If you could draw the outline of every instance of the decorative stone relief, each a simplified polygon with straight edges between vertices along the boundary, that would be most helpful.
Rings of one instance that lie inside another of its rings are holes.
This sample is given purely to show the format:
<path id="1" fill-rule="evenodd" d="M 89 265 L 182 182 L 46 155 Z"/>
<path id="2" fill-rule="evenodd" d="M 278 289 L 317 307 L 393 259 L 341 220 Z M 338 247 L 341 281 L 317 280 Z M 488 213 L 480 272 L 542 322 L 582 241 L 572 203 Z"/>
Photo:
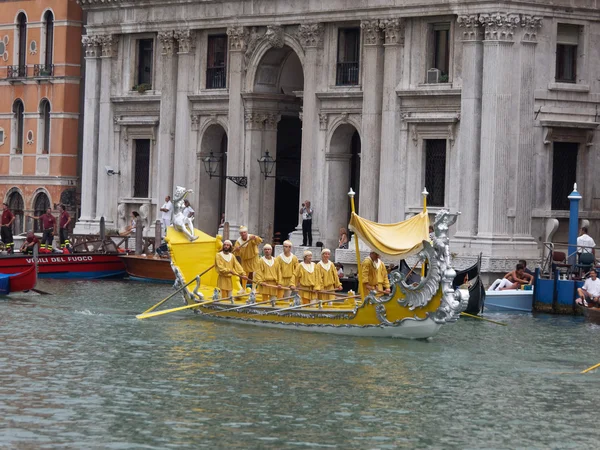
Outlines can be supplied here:
<path id="1" fill-rule="evenodd" d="M 349 113 L 345 112 L 344 112 L 340 115 L 342 123 L 347 123 L 349 119 Z"/>
<path id="2" fill-rule="evenodd" d="M 117 225 L 118 227 L 122 223 L 126 222 L 127 217 L 126 208 L 126 204 L 124 203 L 119 203 L 117 209 L 117 213 L 118 221 Z"/>
<path id="3" fill-rule="evenodd" d="M 266 113 L 265 115 L 264 122 L 264 126 L 266 130 L 271 130 L 269 131 L 277 130 L 277 126 L 279 122 L 281 119 L 281 115 L 274 113 Z"/>
<path id="4" fill-rule="evenodd" d="M 179 53 L 189 53 L 195 46 L 195 32 L 191 30 L 187 29 L 188 30 L 174 30 L 174 37 L 178 42 Z"/>
<path id="5" fill-rule="evenodd" d="M 139 207 L 139 211 L 140 217 L 141 217 L 143 222 L 143 226 L 148 223 L 148 218 L 150 214 L 150 205 L 146 203 L 144 203 Z"/>
<path id="6" fill-rule="evenodd" d="M 34 40 L 33 39 L 30 43 L 30 54 L 33 55 L 37 54 L 37 42 Z"/>
<path id="7" fill-rule="evenodd" d="M 280 26 L 274 26 L 268 25 L 266 31 L 265 36 L 270 45 L 275 48 L 282 48 L 284 45 L 284 29 Z"/>
<path id="8" fill-rule="evenodd" d="M 479 15 L 474 14 L 472 15 L 466 15 L 458 16 L 457 23 L 462 32 L 462 40 L 481 40 L 483 37 L 483 29 L 480 20 Z"/>
<path id="9" fill-rule="evenodd" d="M 101 44 L 99 36 L 89 35 L 83 35 L 82 38 L 82 43 L 85 48 L 85 58 L 95 58 L 99 57 L 100 53 L 100 46 Z"/>
<path id="10" fill-rule="evenodd" d="M 537 31 L 541 28 L 542 24 L 542 18 L 537 16 L 523 15 L 520 22 L 521 26 L 524 30 L 523 39 L 521 39 L 525 42 L 537 42 Z"/>
<path id="11" fill-rule="evenodd" d="M 104 35 L 99 37 L 99 42 L 101 46 L 101 57 L 111 58 L 117 55 L 117 46 L 119 38 L 115 35 Z"/>
<path id="12" fill-rule="evenodd" d="M 385 45 L 404 45 L 404 28 L 402 20 L 397 18 L 395 19 L 385 19 L 381 20 L 379 25 L 384 33 Z"/>
<path id="13" fill-rule="evenodd" d="M 245 113 L 245 119 L 246 129 L 253 130 L 260 130 L 264 129 L 264 126 L 266 118 L 264 113 L 251 111 Z"/>
<path id="14" fill-rule="evenodd" d="M 325 28 L 322 23 L 317 23 L 313 24 L 304 24 L 299 26 L 297 32 L 297 36 L 303 48 L 319 48 L 323 46 L 324 38 L 324 32 Z"/>
<path id="15" fill-rule="evenodd" d="M 326 113 L 319 113 L 319 119 L 320 129 L 323 130 L 327 130 L 328 122 L 328 114 Z"/>
<path id="16" fill-rule="evenodd" d="M 169 56 L 173 55 L 174 51 L 175 44 L 174 39 L 174 31 L 162 31 L 158 33 L 158 39 L 161 45 L 161 54 Z"/>
<path id="17" fill-rule="evenodd" d="M 480 23 L 482 23 L 485 28 L 485 40 L 492 41 L 512 41 L 514 36 L 514 31 L 516 27 L 520 22 L 520 16 L 517 14 L 498 13 L 491 14 L 481 14 L 479 18 Z"/>
<path id="18" fill-rule="evenodd" d="M 192 131 L 198 131 L 199 127 L 200 119 L 200 115 L 196 114 L 192 114 L 191 117 L 191 127 Z"/>
<path id="19" fill-rule="evenodd" d="M 34 134 L 32 130 L 30 130 L 27 132 L 26 139 L 26 144 L 29 145 L 33 145 L 34 143 Z"/>
<path id="20" fill-rule="evenodd" d="M 382 35 L 379 20 L 366 20 L 362 21 L 360 26 L 362 30 L 364 38 L 364 45 L 369 46 L 377 45 L 381 45 L 382 41 Z"/>
<path id="21" fill-rule="evenodd" d="M 248 32 L 246 27 L 241 26 L 235 26 L 227 28 L 227 33 L 229 41 L 229 45 L 230 51 L 243 51 L 245 47 L 248 36 Z"/>

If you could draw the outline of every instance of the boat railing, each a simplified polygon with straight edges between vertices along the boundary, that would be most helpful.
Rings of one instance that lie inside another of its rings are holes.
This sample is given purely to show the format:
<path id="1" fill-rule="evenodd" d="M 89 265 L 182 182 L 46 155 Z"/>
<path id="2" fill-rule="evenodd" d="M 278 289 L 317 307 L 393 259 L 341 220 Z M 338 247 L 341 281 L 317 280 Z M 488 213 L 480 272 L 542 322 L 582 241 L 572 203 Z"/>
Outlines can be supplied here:
<path id="1" fill-rule="evenodd" d="M 563 242 L 544 242 L 543 246 L 542 263 L 540 275 L 544 277 L 553 278 L 556 267 L 557 268 L 566 270 L 566 275 L 569 276 L 576 271 L 577 259 L 577 252 L 579 247 L 595 254 L 600 254 L 600 247 L 595 247 L 580 245 L 573 246 Z M 558 252 L 563 253 L 565 257 L 555 261 L 554 255 Z M 593 265 L 598 265 L 595 257 Z M 569 252 L 570 248 L 574 248 L 570 254 Z M 573 261 L 572 257 L 576 257 Z"/>

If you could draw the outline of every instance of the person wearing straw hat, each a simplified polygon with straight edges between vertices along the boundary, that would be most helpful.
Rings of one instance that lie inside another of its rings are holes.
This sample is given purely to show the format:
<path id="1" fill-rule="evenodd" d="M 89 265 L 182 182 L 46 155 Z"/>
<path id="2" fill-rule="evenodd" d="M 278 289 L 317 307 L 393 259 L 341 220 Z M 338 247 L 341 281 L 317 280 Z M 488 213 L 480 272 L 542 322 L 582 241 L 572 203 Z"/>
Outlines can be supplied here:
<path id="1" fill-rule="evenodd" d="M 390 294 L 390 283 L 387 275 L 387 271 L 385 265 L 381 260 L 378 253 L 374 251 L 371 251 L 368 257 L 365 258 L 361 265 L 362 275 L 362 280 L 366 292 L 375 290 L 381 293 Z"/>
<path id="2" fill-rule="evenodd" d="M 288 240 L 283 242 L 283 253 L 277 256 L 278 262 L 278 284 L 279 288 L 277 295 L 278 298 L 282 298 L 286 295 L 285 289 L 293 285 L 293 279 L 295 271 L 299 263 L 298 259 L 295 255 L 291 253 L 292 247 L 292 242 Z"/>
<path id="3" fill-rule="evenodd" d="M 320 290 L 320 285 L 318 275 L 315 264 L 312 261 L 312 252 L 307 250 L 303 254 L 303 262 L 300 263 L 295 270 L 293 282 L 291 289 L 298 289 L 303 304 L 307 304 L 316 299 L 317 295 L 316 291 Z"/>
<path id="4" fill-rule="evenodd" d="M 338 276 L 336 267 L 330 260 L 331 251 L 325 247 L 321 252 L 321 261 L 315 265 L 316 267 L 320 283 L 319 283 L 323 291 L 328 291 L 341 290 L 342 286 Z M 321 300 L 333 300 L 337 297 L 332 293 L 319 293 L 317 297 Z"/>
<path id="5" fill-rule="evenodd" d="M 215 261 L 215 266 L 218 274 L 217 285 L 221 292 L 221 298 L 229 298 L 233 289 L 232 275 L 238 275 L 245 276 L 246 274 L 243 268 L 232 253 L 232 245 L 231 241 L 227 240 L 223 242 L 222 251 L 216 254 Z"/>
<path id="6" fill-rule="evenodd" d="M 258 287 L 257 292 L 262 294 L 262 301 L 273 300 L 277 297 L 278 267 L 279 263 L 277 259 L 272 256 L 272 246 L 269 244 L 265 244 L 263 248 L 264 256 L 259 259 L 258 266 L 255 274 L 254 281 Z M 270 286 L 265 286 L 266 284 Z"/>
<path id="7" fill-rule="evenodd" d="M 264 241 L 258 236 L 252 235 L 248 233 L 248 228 L 245 226 L 241 226 L 239 230 L 241 236 L 236 241 L 233 252 L 238 256 L 240 256 L 242 269 L 248 274 L 248 279 L 253 280 L 254 273 L 257 269 L 259 260 L 259 252 L 258 245 Z M 242 278 L 242 290 L 245 291 L 246 289 L 247 280 Z"/>

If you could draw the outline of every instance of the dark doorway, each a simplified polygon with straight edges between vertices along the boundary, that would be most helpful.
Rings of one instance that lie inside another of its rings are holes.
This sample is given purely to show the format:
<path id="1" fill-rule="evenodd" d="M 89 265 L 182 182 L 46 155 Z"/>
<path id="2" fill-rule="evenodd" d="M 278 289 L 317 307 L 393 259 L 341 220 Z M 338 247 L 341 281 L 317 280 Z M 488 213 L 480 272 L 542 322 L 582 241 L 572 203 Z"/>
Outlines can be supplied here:
<path id="1" fill-rule="evenodd" d="M 15 217 L 12 227 L 13 234 L 19 234 L 23 232 L 24 207 L 24 203 L 23 198 L 19 192 L 13 191 L 8 197 L 7 203 L 9 208 Z"/>
<path id="2" fill-rule="evenodd" d="M 578 143 L 555 142 L 553 146 L 552 192 L 552 197 L 551 206 L 552 210 L 570 210 L 570 203 L 568 197 L 573 190 L 574 184 L 576 181 L 577 167 Z"/>
<path id="3" fill-rule="evenodd" d="M 433 206 L 443 207 L 445 203 L 445 184 L 446 162 L 446 139 L 427 139 L 425 142 L 425 187 L 429 192 L 428 205 Z"/>
<path id="4" fill-rule="evenodd" d="M 360 137 L 357 131 L 355 131 L 351 139 L 351 156 L 350 179 L 350 186 L 355 192 L 355 208 L 358 213 L 359 210 L 359 202 L 360 180 L 360 168 L 361 146 L 361 142 Z M 350 214 L 348 217 L 348 222 L 350 219 Z"/>
<path id="5" fill-rule="evenodd" d="M 139 139 L 134 141 L 135 146 L 134 165 L 134 177 L 133 196 L 137 198 L 147 198 L 149 193 L 149 178 L 150 156 L 150 139 Z"/>
<path id="6" fill-rule="evenodd" d="M 47 209 L 51 207 L 48 197 L 45 193 L 39 193 L 36 197 L 34 203 L 34 216 L 40 216 L 46 213 Z M 42 223 L 41 219 L 34 221 L 34 232 L 42 232 L 43 230 Z"/>
<path id="7" fill-rule="evenodd" d="M 276 175 L 274 233 L 280 233 L 282 239 L 287 239 L 288 235 L 294 230 L 298 224 L 300 198 L 300 173 L 301 161 L 302 127 L 301 122 L 298 117 L 283 116 L 278 124 L 277 139 Z"/>

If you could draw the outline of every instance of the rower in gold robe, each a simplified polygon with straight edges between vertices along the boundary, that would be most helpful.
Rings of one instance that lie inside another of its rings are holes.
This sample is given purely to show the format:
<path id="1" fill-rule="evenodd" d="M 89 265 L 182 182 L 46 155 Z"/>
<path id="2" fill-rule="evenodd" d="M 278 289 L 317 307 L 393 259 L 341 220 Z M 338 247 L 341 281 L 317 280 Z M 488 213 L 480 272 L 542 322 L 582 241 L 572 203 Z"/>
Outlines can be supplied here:
<path id="1" fill-rule="evenodd" d="M 376 290 L 379 294 L 383 293 L 388 294 L 390 293 L 390 284 L 385 265 L 377 252 L 371 251 L 368 257 L 364 259 L 361 265 L 362 275 L 362 279 L 365 290 L 364 291 L 366 296 L 371 290 Z"/>
<path id="2" fill-rule="evenodd" d="M 293 284 L 293 279 L 295 271 L 299 263 L 297 257 L 291 253 L 292 247 L 292 242 L 288 240 L 283 242 L 283 253 L 278 256 L 278 283 L 279 288 L 276 296 L 280 299 L 288 296 L 292 293 L 288 290 Z"/>
<path id="3" fill-rule="evenodd" d="M 243 268 L 232 253 L 232 244 L 230 240 L 224 241 L 222 251 L 218 253 L 215 258 L 215 265 L 218 275 L 217 286 L 221 291 L 221 298 L 229 298 L 233 289 L 232 275 L 245 276 L 246 274 Z"/>
<path id="4" fill-rule="evenodd" d="M 264 256 L 259 259 L 253 282 L 257 284 L 257 292 L 262 295 L 262 301 L 275 300 L 277 293 L 278 275 L 279 261 L 272 256 L 272 246 L 269 244 L 265 244 L 263 248 Z"/>
<path id="5" fill-rule="evenodd" d="M 253 275 L 257 268 L 259 259 L 259 251 L 258 246 L 263 240 L 258 236 L 248 234 L 248 229 L 244 226 L 240 226 L 240 237 L 236 241 L 233 252 L 241 258 L 241 266 L 248 275 L 248 279 L 253 280 Z M 247 280 L 242 278 L 242 290 L 245 291 L 246 289 Z"/>
<path id="6" fill-rule="evenodd" d="M 319 280 L 315 265 L 312 261 L 312 252 L 308 251 L 304 251 L 304 260 L 297 267 L 294 274 L 292 289 L 297 289 L 304 305 L 310 303 L 318 297 L 316 291 L 320 290 Z"/>
<path id="7" fill-rule="evenodd" d="M 321 252 L 321 261 L 316 264 L 316 268 L 322 291 L 330 291 L 341 290 L 342 286 L 337 273 L 337 269 L 333 263 L 330 260 L 331 251 L 325 247 Z M 319 293 L 317 297 L 321 300 L 333 300 L 337 297 L 332 293 Z"/>

